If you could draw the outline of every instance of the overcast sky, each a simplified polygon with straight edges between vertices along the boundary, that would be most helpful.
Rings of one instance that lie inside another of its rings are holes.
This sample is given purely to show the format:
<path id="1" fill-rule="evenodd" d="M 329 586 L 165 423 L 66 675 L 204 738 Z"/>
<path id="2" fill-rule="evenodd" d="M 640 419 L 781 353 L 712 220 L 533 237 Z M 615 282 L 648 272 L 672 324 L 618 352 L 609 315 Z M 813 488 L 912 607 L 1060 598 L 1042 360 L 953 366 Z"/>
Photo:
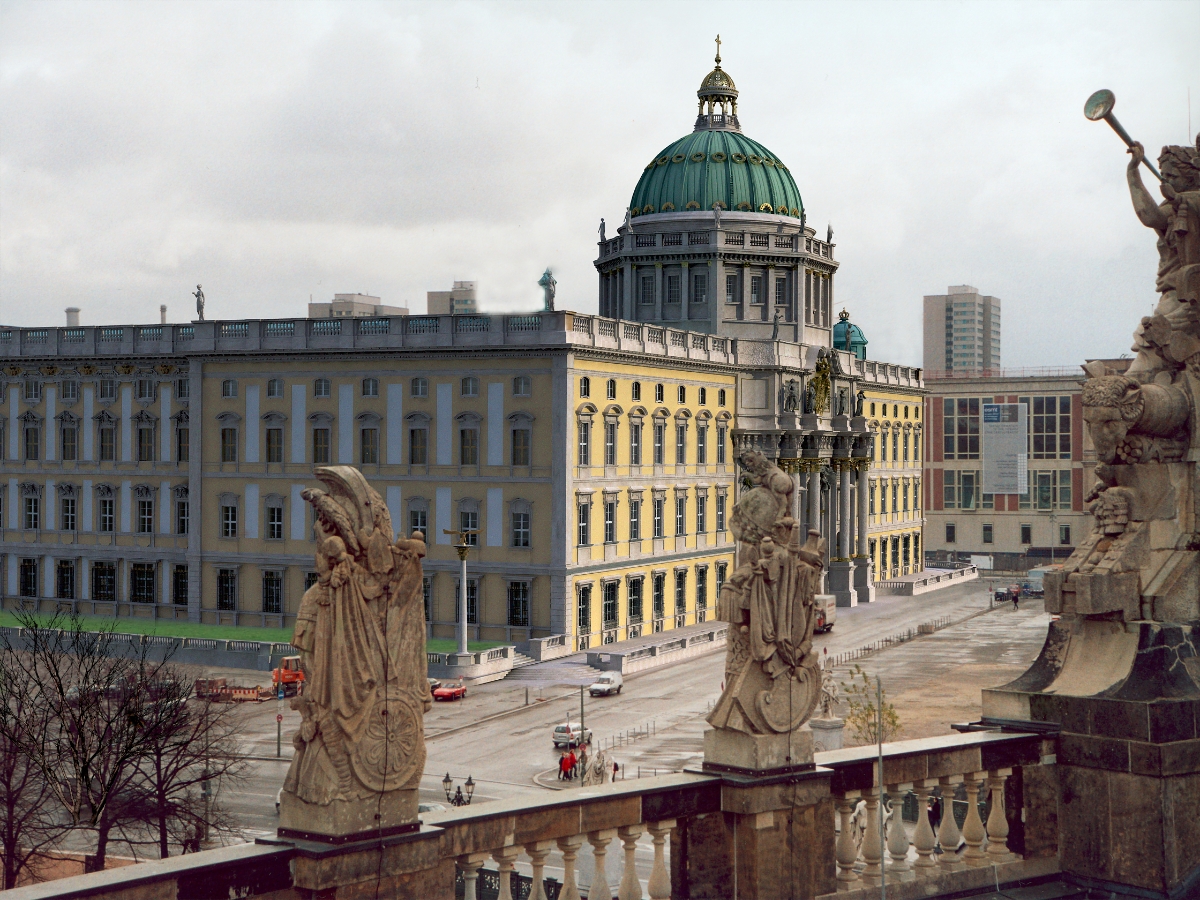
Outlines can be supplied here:
<path id="1" fill-rule="evenodd" d="M 1125 186 L 1123 145 L 1107 126 L 1083 118 L 1082 103 L 1098 87 L 1116 92 L 1118 118 L 1155 156 L 1163 143 L 1187 143 L 1200 125 L 1200 3 L 440 3 L 0 3 L 0 322 L 22 325 L 61 324 L 64 306 L 80 306 L 84 324 L 157 322 L 160 302 L 175 322 L 193 318 L 193 286 L 204 283 L 209 318 L 294 316 L 336 292 L 365 292 L 422 313 L 425 292 L 474 278 L 486 310 L 532 309 L 541 303 L 536 281 L 547 264 L 557 273 L 559 308 L 596 311 L 595 240 L 600 216 L 619 224 L 644 164 L 693 127 L 698 83 L 711 68 L 715 33 L 721 33 L 723 65 L 737 83 L 742 128 L 791 167 L 813 226 L 833 225 L 840 267 L 835 298 L 867 332 L 870 358 L 921 364 L 921 297 L 964 282 L 1003 299 L 1003 365 L 1062 365 L 1127 351 L 1133 327 L 1154 305 L 1155 240 L 1134 218 Z"/>

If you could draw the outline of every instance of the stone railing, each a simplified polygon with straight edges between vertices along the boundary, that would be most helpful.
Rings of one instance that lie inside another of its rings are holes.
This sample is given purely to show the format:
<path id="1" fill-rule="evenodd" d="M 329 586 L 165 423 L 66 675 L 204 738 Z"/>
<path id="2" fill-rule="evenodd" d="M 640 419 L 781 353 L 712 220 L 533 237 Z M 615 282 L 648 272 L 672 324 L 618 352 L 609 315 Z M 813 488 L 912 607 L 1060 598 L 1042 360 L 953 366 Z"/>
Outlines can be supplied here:
<path id="1" fill-rule="evenodd" d="M 937 589 L 949 583 L 976 580 L 980 577 L 977 566 L 968 565 L 951 571 L 934 572 L 917 578 L 876 581 L 875 586 L 877 591 L 883 595 L 913 596 Z"/>
<path id="2" fill-rule="evenodd" d="M 460 679 L 469 683 L 480 684 L 502 679 L 511 671 L 515 660 L 516 648 L 512 645 L 507 645 L 465 654 L 427 652 L 428 675 L 433 678 L 446 679 Z"/>
<path id="3" fill-rule="evenodd" d="M 587 653 L 587 665 L 603 671 L 615 671 L 627 674 L 655 668 L 724 648 L 726 641 L 728 626 L 725 622 L 717 622 L 705 630 L 692 630 L 683 637 L 674 637 L 671 632 L 663 632 L 663 640 L 630 649 L 613 652 L 600 650 Z"/>

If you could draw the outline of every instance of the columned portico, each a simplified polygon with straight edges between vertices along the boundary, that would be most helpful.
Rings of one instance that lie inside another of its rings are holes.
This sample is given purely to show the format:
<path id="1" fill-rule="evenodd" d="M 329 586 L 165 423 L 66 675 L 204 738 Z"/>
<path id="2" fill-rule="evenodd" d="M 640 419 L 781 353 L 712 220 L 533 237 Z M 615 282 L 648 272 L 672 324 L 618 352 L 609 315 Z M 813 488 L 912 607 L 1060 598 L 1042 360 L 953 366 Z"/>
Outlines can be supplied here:
<path id="1" fill-rule="evenodd" d="M 871 459 L 864 458 L 855 460 L 857 488 L 857 544 L 854 556 L 853 584 L 857 602 L 864 603 L 873 601 L 875 592 L 872 575 L 872 561 L 869 554 L 868 536 L 869 516 L 868 499 L 870 490 L 868 475 Z"/>
<path id="2" fill-rule="evenodd" d="M 850 558 L 850 485 L 851 460 L 847 458 L 835 458 L 832 463 L 836 478 L 831 481 L 831 517 L 830 538 L 836 540 L 836 552 L 832 553 L 829 568 L 828 592 L 834 594 L 838 607 L 851 607 L 857 605 L 857 596 L 853 588 L 853 564 Z"/>

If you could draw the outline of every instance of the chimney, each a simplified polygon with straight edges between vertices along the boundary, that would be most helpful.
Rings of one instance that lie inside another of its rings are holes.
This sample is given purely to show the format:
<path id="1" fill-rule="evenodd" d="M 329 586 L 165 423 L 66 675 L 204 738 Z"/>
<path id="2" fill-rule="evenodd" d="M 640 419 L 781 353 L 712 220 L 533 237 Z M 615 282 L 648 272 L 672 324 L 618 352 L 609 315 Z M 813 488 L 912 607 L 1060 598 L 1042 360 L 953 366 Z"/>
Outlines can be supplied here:
<path id="1" fill-rule="evenodd" d="M 80 310 L 76 307 L 69 307 L 65 309 L 66 317 L 66 323 L 67 327 L 79 327 L 79 316 Z"/>
<path id="2" fill-rule="evenodd" d="M 164 325 L 167 324 L 167 305 L 163 303 L 160 307 L 160 323 Z"/>

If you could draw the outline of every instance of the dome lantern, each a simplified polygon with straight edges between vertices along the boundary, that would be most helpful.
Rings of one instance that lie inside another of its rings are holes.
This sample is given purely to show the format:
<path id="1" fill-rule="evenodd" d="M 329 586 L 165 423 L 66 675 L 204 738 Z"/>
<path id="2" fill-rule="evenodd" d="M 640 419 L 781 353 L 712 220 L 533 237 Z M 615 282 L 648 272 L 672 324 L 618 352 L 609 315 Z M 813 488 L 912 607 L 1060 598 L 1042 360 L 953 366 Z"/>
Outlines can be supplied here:
<path id="1" fill-rule="evenodd" d="M 721 68 L 720 45 L 720 38 L 718 34 L 716 38 L 717 49 L 714 68 L 704 79 L 697 93 L 698 99 L 698 114 L 694 131 L 718 130 L 741 131 L 737 115 L 737 103 L 738 91 L 731 77 Z"/>
<path id="2" fill-rule="evenodd" d="M 850 316 L 847 310 L 843 309 L 839 314 L 838 321 L 834 326 L 832 336 L 832 345 L 834 349 L 848 352 L 856 358 L 862 360 L 866 358 L 866 349 L 868 342 L 860 327 L 850 322 Z"/>

